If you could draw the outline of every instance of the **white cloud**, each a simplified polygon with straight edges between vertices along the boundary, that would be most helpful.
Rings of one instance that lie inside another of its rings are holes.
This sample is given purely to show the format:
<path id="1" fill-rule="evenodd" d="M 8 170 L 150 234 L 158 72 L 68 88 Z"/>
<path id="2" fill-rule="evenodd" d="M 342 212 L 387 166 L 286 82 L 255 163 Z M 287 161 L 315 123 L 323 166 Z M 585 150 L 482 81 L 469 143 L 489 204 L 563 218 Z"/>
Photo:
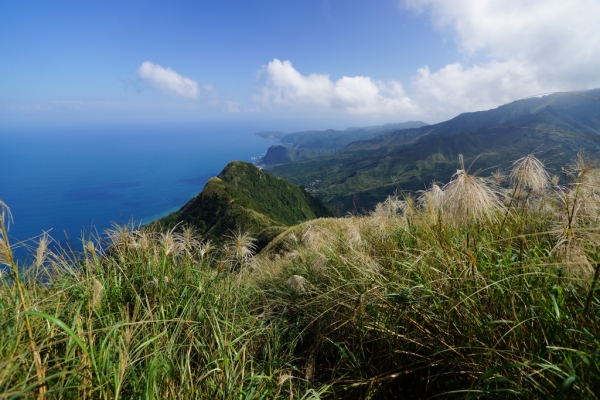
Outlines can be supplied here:
<path id="1" fill-rule="evenodd" d="M 290 61 L 274 60 L 260 70 L 267 80 L 258 99 L 267 107 L 298 109 L 338 110 L 348 114 L 369 115 L 394 115 L 397 119 L 415 117 L 432 122 L 450 118 L 462 112 L 485 110 L 525 97 L 548 92 L 600 88 L 600 28 L 600 0 L 401 0 L 401 7 L 426 14 L 438 29 L 448 31 L 454 36 L 462 57 L 458 60 L 450 60 L 443 68 L 432 70 L 426 65 L 419 69 L 404 87 L 397 81 L 380 82 L 366 76 L 344 77 L 334 82 L 328 75 L 316 73 L 303 75 L 293 67 Z"/>
<path id="2" fill-rule="evenodd" d="M 352 114 L 371 115 L 406 114 L 413 114 L 417 111 L 417 107 L 405 94 L 401 84 L 396 81 L 383 82 L 374 80 L 369 77 L 358 76 L 354 77 L 345 77 L 333 82 L 328 75 L 315 73 L 306 76 L 297 71 L 289 60 L 283 61 L 275 59 L 263 67 L 262 73 L 266 75 L 266 83 L 262 90 L 262 96 L 255 98 L 262 102 L 267 108 L 278 107 L 286 107 L 294 109 L 316 109 L 326 111 L 340 111 Z"/>
<path id="3" fill-rule="evenodd" d="M 194 99 L 198 97 L 199 91 L 197 82 L 187 77 L 182 76 L 170 68 L 164 68 L 161 66 L 148 61 L 142 63 L 137 72 L 140 78 L 150 83 L 158 91 L 179 96 L 186 98 Z"/>
<path id="4" fill-rule="evenodd" d="M 508 60 L 503 62 L 493 61 L 483 64 L 466 67 L 459 63 L 449 64 L 435 72 L 431 72 L 428 66 L 419 69 L 412 79 L 413 96 L 416 102 L 422 105 L 422 108 L 427 109 L 430 116 L 436 118 L 449 118 L 466 111 L 473 111 L 490 109 L 502 104 L 549 90 L 537 81 L 537 68 L 530 65 L 522 64 L 514 60 Z"/>
<path id="5" fill-rule="evenodd" d="M 597 0 L 452 0 L 406 0 L 401 4 L 410 9 L 428 13 L 437 27 L 441 29 L 451 29 L 456 35 L 457 45 L 466 57 L 467 61 L 452 63 L 433 73 L 426 67 L 420 69 L 412 81 L 412 96 L 418 103 L 442 117 L 448 117 L 453 113 L 485 109 L 526 96 L 544 92 L 600 87 L 600 51 L 600 31 L 598 27 L 600 4 Z M 482 57 L 485 61 L 473 64 L 467 60 Z"/>

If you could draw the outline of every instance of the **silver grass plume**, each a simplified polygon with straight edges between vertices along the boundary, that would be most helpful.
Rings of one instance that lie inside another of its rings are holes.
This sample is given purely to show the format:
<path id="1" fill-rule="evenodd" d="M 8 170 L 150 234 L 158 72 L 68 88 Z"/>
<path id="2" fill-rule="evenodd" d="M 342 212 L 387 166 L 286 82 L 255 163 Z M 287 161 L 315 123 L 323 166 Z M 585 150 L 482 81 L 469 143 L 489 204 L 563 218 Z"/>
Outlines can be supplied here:
<path id="1" fill-rule="evenodd" d="M 397 217 L 401 216 L 403 212 L 407 209 L 407 204 L 396 196 L 389 196 L 385 201 L 376 205 L 375 210 L 370 213 L 370 220 L 374 227 L 376 232 L 383 237 L 389 235 L 393 227 L 399 222 Z"/>
<path id="2" fill-rule="evenodd" d="M 200 242 L 197 238 L 197 232 L 195 228 L 191 225 L 185 225 L 181 227 L 181 232 L 178 236 L 179 240 L 179 244 L 180 250 L 184 252 L 187 256 L 191 256 L 194 250 L 200 247 Z"/>
<path id="3" fill-rule="evenodd" d="M 146 253 L 154 246 L 155 242 L 155 234 L 145 229 L 140 229 L 133 232 L 132 235 L 134 239 L 130 246 L 140 250 L 141 252 Z"/>
<path id="4" fill-rule="evenodd" d="M 212 246 L 210 240 L 208 240 L 205 242 L 200 244 L 198 250 L 199 255 L 200 253 L 200 258 L 203 260 L 205 256 L 209 256 L 208 255 L 212 249 Z"/>
<path id="5" fill-rule="evenodd" d="M 442 211 L 444 204 L 444 193 L 441 187 L 434 181 L 431 184 L 430 188 L 421 192 L 417 200 L 422 209 L 427 213 L 436 214 Z"/>
<path id="6" fill-rule="evenodd" d="M 12 215 L 8 206 L 0 199 L 0 264 L 12 265 L 14 260 L 10 246 L 7 237 L 5 237 L 12 221 Z"/>
<path id="7" fill-rule="evenodd" d="M 491 179 L 496 185 L 500 185 L 506 181 L 507 177 L 504 171 L 502 171 L 499 167 L 497 170 L 491 173 Z"/>
<path id="8" fill-rule="evenodd" d="M 95 277 L 93 277 L 93 282 L 92 303 L 92 307 L 93 309 L 97 309 L 101 303 L 103 296 L 104 291 L 104 287 L 100 281 Z"/>
<path id="9" fill-rule="evenodd" d="M 51 242 L 48 236 L 45 232 L 40 239 L 38 243 L 38 247 L 36 249 L 36 253 L 35 264 L 38 269 L 43 265 L 46 260 L 48 253 L 48 244 Z"/>
<path id="10" fill-rule="evenodd" d="M 496 191 L 493 190 L 484 179 L 469 174 L 464 167 L 464 160 L 462 155 L 459 156 L 461 167 L 453 176 L 451 181 L 445 185 L 443 189 L 444 195 L 444 205 L 443 210 L 445 215 L 455 224 L 459 226 L 465 226 L 471 221 L 490 220 L 494 220 L 496 211 L 502 208 L 502 204 L 498 198 Z"/>
<path id="11" fill-rule="evenodd" d="M 225 247 L 226 252 L 230 255 L 232 263 L 242 266 L 247 264 L 254 254 L 256 247 L 254 243 L 255 239 L 251 237 L 249 233 L 239 231 L 236 233 L 232 233 L 232 235 L 228 236 L 229 240 L 226 244 Z"/>
<path id="12" fill-rule="evenodd" d="M 135 237 L 133 226 L 125 225 L 120 225 L 116 223 L 113 223 L 113 228 L 105 230 L 105 232 L 109 239 L 113 246 L 135 247 Z"/>
<path id="13" fill-rule="evenodd" d="M 596 226 L 600 215 L 600 169 L 594 164 L 585 159 L 583 152 L 580 152 L 567 166 L 565 171 L 571 180 L 564 189 L 556 187 L 556 194 L 560 204 L 559 208 L 561 212 L 556 223 L 556 230 L 558 234 L 558 243 L 552 252 L 564 255 L 568 261 L 578 260 L 574 264 L 579 265 L 581 270 L 587 273 L 591 270 L 589 265 L 581 262 L 584 253 L 585 243 L 597 243 L 600 239 L 595 229 L 589 229 L 590 226 Z"/>
<path id="14" fill-rule="evenodd" d="M 159 241 L 163 249 L 165 255 L 175 254 L 179 248 L 178 244 L 177 237 L 174 233 L 175 227 L 166 232 L 159 234 Z"/>
<path id="15" fill-rule="evenodd" d="M 528 189 L 534 192 L 540 192 L 546 189 L 549 185 L 550 177 L 545 168 L 544 164 L 532 154 L 530 154 L 513 162 L 513 167 L 509 175 L 509 180 L 511 187 L 516 188 Z"/>

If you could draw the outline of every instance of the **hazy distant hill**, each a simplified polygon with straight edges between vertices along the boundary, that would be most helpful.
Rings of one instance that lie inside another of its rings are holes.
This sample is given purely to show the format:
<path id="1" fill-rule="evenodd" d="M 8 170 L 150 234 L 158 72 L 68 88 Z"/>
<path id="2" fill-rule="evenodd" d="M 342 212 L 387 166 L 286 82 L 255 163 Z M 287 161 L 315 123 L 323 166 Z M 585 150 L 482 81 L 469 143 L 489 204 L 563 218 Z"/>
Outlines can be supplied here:
<path id="1" fill-rule="evenodd" d="M 268 165 L 273 165 L 287 163 L 304 160 L 320 156 L 331 154 L 358 140 L 364 140 L 373 138 L 386 132 L 396 131 L 401 129 L 416 128 L 428 125 L 421 121 L 409 121 L 400 123 L 392 123 L 376 126 L 349 128 L 345 130 L 305 131 L 286 134 L 281 134 L 281 132 L 260 132 L 256 135 L 267 137 L 276 137 L 283 143 L 280 145 L 275 145 L 270 147 L 261 162 Z"/>
<path id="2" fill-rule="evenodd" d="M 259 238 L 259 248 L 286 227 L 315 218 L 332 216 L 332 212 L 319 200 L 310 195 L 302 188 L 260 170 L 255 166 L 245 162 L 235 161 L 228 164 L 218 176 L 210 179 L 205 186 L 202 192 L 192 199 L 178 211 L 158 221 L 167 228 L 181 222 L 193 225 L 203 234 L 210 232 L 210 237 L 217 239 L 237 230 L 248 231 L 255 237 Z"/>
<path id="3" fill-rule="evenodd" d="M 558 173 L 564 164 L 582 148 L 589 156 L 597 157 L 600 145 L 600 101 L 584 97 L 567 94 L 554 94 L 547 96 L 517 101 L 492 110 L 462 114 L 450 120 L 438 124 L 389 132 L 367 140 L 359 140 L 330 155 L 304 161 L 272 167 L 270 171 L 295 183 L 314 188 L 314 194 L 326 202 L 339 215 L 351 210 L 369 209 L 399 188 L 406 190 L 421 190 L 433 180 L 447 181 L 456 170 L 458 154 L 464 154 L 466 162 L 470 163 L 477 158 L 471 170 L 496 166 L 508 167 L 512 161 L 535 151 L 538 158 L 544 161 L 552 173 Z M 587 96 L 600 98 L 600 89 L 581 93 Z"/>

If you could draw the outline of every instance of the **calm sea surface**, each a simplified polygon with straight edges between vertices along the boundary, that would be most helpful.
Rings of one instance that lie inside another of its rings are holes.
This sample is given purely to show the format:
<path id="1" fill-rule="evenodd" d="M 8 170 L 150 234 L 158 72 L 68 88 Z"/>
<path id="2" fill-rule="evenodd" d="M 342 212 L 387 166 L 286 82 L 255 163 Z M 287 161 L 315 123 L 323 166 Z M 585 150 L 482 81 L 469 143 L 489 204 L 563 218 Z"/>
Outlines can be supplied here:
<path id="1" fill-rule="evenodd" d="M 148 222 L 176 210 L 201 191 L 208 179 L 217 175 L 230 160 L 241 160 L 251 162 L 251 157 L 261 156 L 273 142 L 252 134 L 261 128 L 244 124 L 222 125 L 175 126 L 84 127 L 63 129 L 0 129 L 0 197 L 11 209 L 14 219 L 9 234 L 13 243 L 37 236 L 46 231 L 63 246 L 68 243 L 76 249 L 81 248 L 80 239 L 91 231 L 102 232 L 113 223 Z"/>

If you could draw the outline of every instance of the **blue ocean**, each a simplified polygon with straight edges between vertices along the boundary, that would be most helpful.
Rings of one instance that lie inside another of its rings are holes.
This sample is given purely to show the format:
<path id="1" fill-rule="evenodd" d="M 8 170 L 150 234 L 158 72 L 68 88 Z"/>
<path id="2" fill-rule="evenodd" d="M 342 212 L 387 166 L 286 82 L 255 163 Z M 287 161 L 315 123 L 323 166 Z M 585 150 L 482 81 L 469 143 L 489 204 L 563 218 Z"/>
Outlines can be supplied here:
<path id="1" fill-rule="evenodd" d="M 147 223 L 178 209 L 202 190 L 208 179 L 219 174 L 226 164 L 233 160 L 251 161 L 265 152 L 273 141 L 253 134 L 261 128 L 243 123 L 234 124 L 105 126 L 74 127 L 57 129 L 0 129 L 0 198 L 10 207 L 14 220 L 8 235 L 22 257 L 24 249 L 18 243 L 47 232 L 60 246 L 81 249 L 81 236 L 103 232 L 114 223 Z"/>

